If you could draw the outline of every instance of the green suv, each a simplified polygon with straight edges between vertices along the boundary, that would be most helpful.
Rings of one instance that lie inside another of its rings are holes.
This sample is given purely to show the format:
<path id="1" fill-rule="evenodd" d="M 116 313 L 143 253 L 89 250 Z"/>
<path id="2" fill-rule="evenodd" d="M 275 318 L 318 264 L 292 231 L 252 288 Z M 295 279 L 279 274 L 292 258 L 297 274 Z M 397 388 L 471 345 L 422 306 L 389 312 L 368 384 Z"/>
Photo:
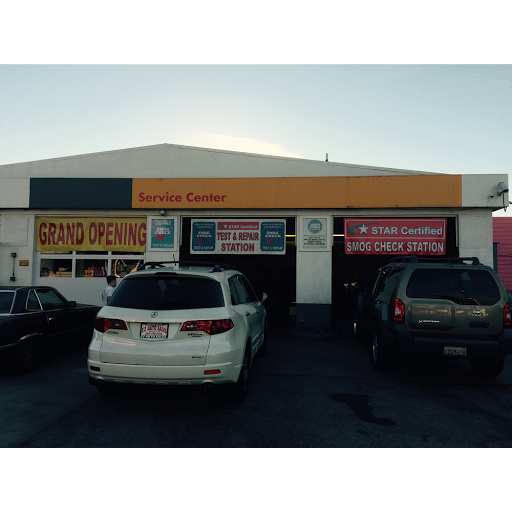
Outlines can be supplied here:
<path id="1" fill-rule="evenodd" d="M 372 364 L 376 370 L 385 370 L 394 353 L 405 353 L 468 358 L 474 371 L 480 375 L 498 376 L 504 367 L 504 356 L 512 352 L 512 314 L 507 293 L 499 277 L 492 268 L 482 265 L 477 258 L 456 258 L 438 259 L 410 256 L 391 259 L 390 263 L 379 269 L 358 297 L 358 308 L 354 326 L 357 339 L 372 339 Z"/>

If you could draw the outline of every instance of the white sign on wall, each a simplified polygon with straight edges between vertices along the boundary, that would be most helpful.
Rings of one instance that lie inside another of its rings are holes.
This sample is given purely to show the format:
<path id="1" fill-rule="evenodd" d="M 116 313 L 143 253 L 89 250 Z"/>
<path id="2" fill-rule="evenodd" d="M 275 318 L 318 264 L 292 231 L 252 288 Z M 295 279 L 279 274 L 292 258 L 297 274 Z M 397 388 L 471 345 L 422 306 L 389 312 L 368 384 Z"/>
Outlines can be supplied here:
<path id="1" fill-rule="evenodd" d="M 299 249 L 302 251 L 329 251 L 332 245 L 331 218 L 326 216 L 309 216 L 305 217 L 301 217 L 300 224 L 300 238 Z"/>

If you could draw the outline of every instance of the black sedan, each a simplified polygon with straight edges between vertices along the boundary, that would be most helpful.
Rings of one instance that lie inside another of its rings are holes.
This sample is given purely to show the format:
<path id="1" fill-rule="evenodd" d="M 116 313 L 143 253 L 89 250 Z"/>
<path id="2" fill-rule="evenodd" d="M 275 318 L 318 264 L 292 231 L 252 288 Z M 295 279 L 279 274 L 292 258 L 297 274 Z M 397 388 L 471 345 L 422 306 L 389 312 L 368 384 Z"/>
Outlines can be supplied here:
<path id="1" fill-rule="evenodd" d="M 2 286 L 0 290 L 0 359 L 9 358 L 13 359 L 16 369 L 21 372 L 27 372 L 33 368 L 40 353 L 45 349 L 65 343 L 74 341 L 90 339 L 93 331 L 94 319 L 100 307 L 91 305 L 78 304 L 74 301 L 68 301 L 54 288 L 46 286 Z"/>

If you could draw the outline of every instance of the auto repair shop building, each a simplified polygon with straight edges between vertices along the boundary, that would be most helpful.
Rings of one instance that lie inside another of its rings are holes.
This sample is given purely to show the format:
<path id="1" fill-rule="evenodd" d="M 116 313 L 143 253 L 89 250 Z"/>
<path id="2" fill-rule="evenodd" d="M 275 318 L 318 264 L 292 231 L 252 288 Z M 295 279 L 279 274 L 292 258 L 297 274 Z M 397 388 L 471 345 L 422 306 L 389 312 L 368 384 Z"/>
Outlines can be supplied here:
<path id="1" fill-rule="evenodd" d="M 197 260 L 231 262 L 247 275 L 259 293 L 266 292 L 270 318 L 285 323 L 293 310 L 297 329 L 330 329 L 338 316 L 350 316 L 354 293 L 389 257 L 410 254 L 438 256 L 476 256 L 486 265 L 493 266 L 493 241 L 492 212 L 508 204 L 508 174 L 452 175 L 297 159 L 163 144 L 152 146 L 0 166 L 0 285 L 53 285 L 70 300 L 100 305 L 106 275 L 113 273 L 121 278 L 143 261 Z"/>

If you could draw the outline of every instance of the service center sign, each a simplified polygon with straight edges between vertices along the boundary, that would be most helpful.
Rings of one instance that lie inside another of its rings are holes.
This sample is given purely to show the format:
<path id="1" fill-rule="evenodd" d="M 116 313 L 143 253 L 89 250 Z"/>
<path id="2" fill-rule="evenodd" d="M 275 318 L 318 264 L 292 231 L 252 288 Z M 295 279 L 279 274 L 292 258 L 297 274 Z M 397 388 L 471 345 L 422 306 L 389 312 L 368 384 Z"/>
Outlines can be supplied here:
<path id="1" fill-rule="evenodd" d="M 446 218 L 345 218 L 345 254 L 400 255 L 446 255 Z"/>
<path id="2" fill-rule="evenodd" d="M 214 219 L 204 220 L 193 219 L 191 225 L 191 241 L 190 254 L 242 254 L 246 255 L 265 254 L 277 255 L 285 254 L 286 242 L 286 224 L 284 219 Z"/>

